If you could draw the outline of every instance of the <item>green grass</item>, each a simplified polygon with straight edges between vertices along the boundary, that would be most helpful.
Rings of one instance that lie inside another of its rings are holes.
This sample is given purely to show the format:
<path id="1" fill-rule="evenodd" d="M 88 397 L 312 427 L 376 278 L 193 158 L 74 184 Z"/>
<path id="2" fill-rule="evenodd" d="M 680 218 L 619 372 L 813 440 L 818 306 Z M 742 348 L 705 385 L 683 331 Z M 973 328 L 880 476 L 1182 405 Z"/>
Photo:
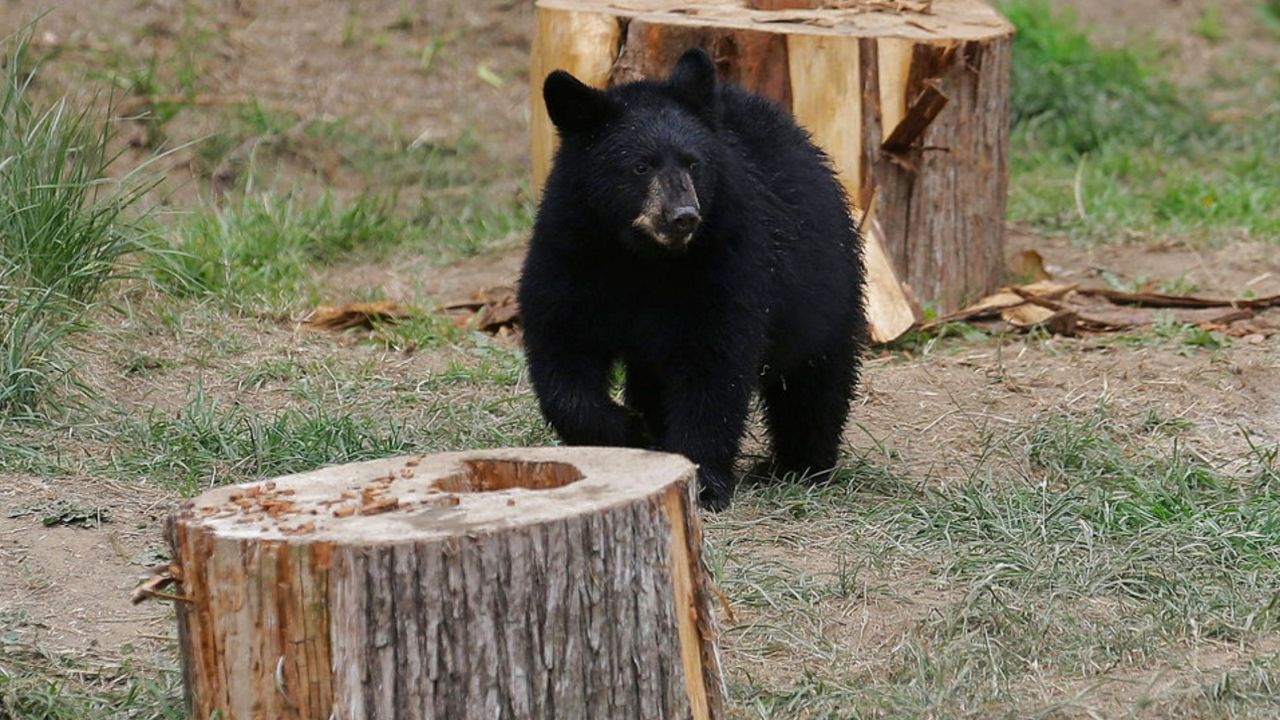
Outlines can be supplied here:
<path id="1" fill-rule="evenodd" d="M 127 660 L 107 665 L 44 651 L 36 646 L 23 642 L 19 631 L 0 626 L 4 633 L 0 640 L 0 718 L 16 720 L 82 720 L 86 718 L 99 718 L 115 720 L 179 720 L 186 717 L 179 675 L 174 668 L 156 669 L 138 665 Z"/>
<path id="2" fill-rule="evenodd" d="M 237 195 L 216 209 L 203 210 L 176 219 L 147 261 L 148 275 L 162 292 L 180 298 L 215 299 L 227 307 L 242 312 L 281 311 L 324 300 L 317 281 L 325 267 L 340 263 L 384 259 L 399 249 L 435 263 L 472 256 L 500 247 L 528 229 L 532 221 L 532 208 L 523 194 L 496 187 L 491 179 L 467 169 L 473 159 L 466 143 L 444 147 L 422 146 L 391 149 L 378 144 L 359 144 L 336 123 L 318 128 L 312 140 L 328 142 L 345 154 L 343 160 L 364 173 L 369 185 L 388 184 L 397 187 L 396 195 L 365 194 L 347 202 L 329 196 L 309 198 L 300 193 L 268 193 Z M 272 114 L 262 114 L 253 133 L 278 133 Z M 401 201 L 418 193 L 418 202 Z"/>
<path id="3" fill-rule="evenodd" d="M 1214 2 L 1208 5 L 1203 11 L 1195 29 L 1200 36 L 1211 42 L 1219 42 L 1226 36 L 1226 30 L 1219 6 Z"/>
<path id="4" fill-rule="evenodd" d="M 112 135 L 112 125 L 101 118 L 95 105 L 79 106 L 64 98 L 45 107 L 36 107 L 29 98 L 30 83 L 37 70 L 23 66 L 27 38 L 20 36 L 2 42 L 6 60 L 0 93 L 0 416 L 35 413 L 71 376 L 72 369 L 63 352 L 71 336 L 83 325 L 105 283 L 116 273 L 121 257 L 137 249 L 140 235 L 129 212 L 145 189 L 131 173 L 124 181 L 107 179 L 107 169 L 114 158 L 107 151 Z"/>
<path id="5" fill-rule="evenodd" d="M 308 361 L 283 357 L 229 373 L 227 380 L 242 393 L 282 389 L 288 396 L 278 410 L 266 411 L 217 400 L 199 385 L 183 406 L 173 411 L 128 412 L 108 421 L 68 428 L 64 434 L 77 440 L 80 449 L 67 453 L 54 474 L 88 473 L 160 483 L 187 494 L 210 486 L 304 471 L 327 465 L 419 452 L 435 452 L 491 447 L 548 445 L 556 441 L 527 389 L 520 386 L 524 366 L 519 354 L 477 341 L 465 349 L 473 357 L 433 374 L 399 379 L 382 377 L 379 362 L 351 364 L 328 360 Z M 15 439 L 15 445 L 39 448 L 35 458 L 0 443 L 0 461 L 7 460 L 17 466 L 58 456 L 57 446 L 30 435 Z"/>
<path id="6" fill-rule="evenodd" d="M 1257 5 L 1257 14 L 1267 28 L 1274 33 L 1280 34 L 1280 0 L 1265 0 Z"/>
<path id="7" fill-rule="evenodd" d="M 118 448 L 102 471 L 125 478 L 144 478 L 190 493 L 218 484 L 237 482 L 304 471 L 327 465 L 389 456 L 409 451 L 414 444 L 398 423 L 338 411 L 319 403 L 299 408 L 291 408 L 267 415 L 239 406 L 224 406 L 198 389 L 184 408 L 174 414 L 154 413 L 140 420 L 125 420 L 123 432 L 111 433 Z"/>
<path id="8" fill-rule="evenodd" d="M 1099 339 L 1100 344 L 1127 347 L 1174 347 L 1179 355 L 1188 356 L 1200 351 L 1206 351 L 1219 356 L 1231 346 L 1231 338 L 1222 334 L 1207 330 L 1196 325 L 1178 321 L 1170 314 L 1158 314 L 1150 328 L 1139 331 L 1119 333 Z"/>
<path id="9" fill-rule="evenodd" d="M 990 441 L 977 465 L 957 481 L 909 481 L 880 450 L 865 456 L 826 486 L 774 485 L 750 489 L 733 515 L 710 520 L 713 570 L 741 617 L 727 629 L 740 663 L 756 658 L 784 676 L 732 676 L 736 705 L 757 718 L 943 717 L 947 718 L 1121 716 L 1137 709 L 1152 666 L 1187 673 L 1187 679 L 1140 701 L 1177 717 L 1267 717 L 1278 701 L 1264 692 L 1280 679 L 1280 666 L 1258 654 L 1202 671 L 1187 670 L 1187 646 L 1247 647 L 1280 631 L 1280 466 L 1277 447 L 1258 447 L 1232 462 L 1210 461 L 1184 445 L 1178 423 L 1145 416 L 1126 420 L 1103 408 L 1086 415 L 1051 414 L 1024 432 Z M 903 624 L 869 657 L 858 650 L 859 622 L 880 623 L 894 607 L 905 609 Z"/>
<path id="10" fill-rule="evenodd" d="M 268 195 L 243 198 L 215 211 L 196 213 L 180 220 L 168 247 L 158 248 L 147 260 L 148 271 L 157 287 L 174 297 L 215 298 L 238 310 L 282 309 L 300 302 L 315 301 L 318 291 L 314 283 L 319 267 L 357 251 L 381 251 L 399 244 L 408 230 L 406 222 L 395 215 L 393 201 L 365 196 L 345 205 L 327 197 L 313 203 L 293 196 Z"/>
<path id="11" fill-rule="evenodd" d="M 1010 218 L 1043 230 L 1091 240 L 1167 233 L 1212 240 L 1227 231 L 1269 241 L 1280 240 L 1280 188 L 1273 179 L 1280 175 L 1280 97 L 1275 90 L 1276 78 L 1258 72 L 1226 83 L 1237 90 L 1231 103 L 1244 114 L 1240 119 L 1212 121 L 1203 99 L 1204 88 L 1176 87 L 1170 80 L 1167 65 L 1155 50 L 1136 42 L 1113 48 L 1098 48 L 1070 12 L 1053 12 L 1043 0 L 1014 0 L 1003 7 L 1019 31 L 1015 37 L 1011 108 L 1012 112 Z"/>

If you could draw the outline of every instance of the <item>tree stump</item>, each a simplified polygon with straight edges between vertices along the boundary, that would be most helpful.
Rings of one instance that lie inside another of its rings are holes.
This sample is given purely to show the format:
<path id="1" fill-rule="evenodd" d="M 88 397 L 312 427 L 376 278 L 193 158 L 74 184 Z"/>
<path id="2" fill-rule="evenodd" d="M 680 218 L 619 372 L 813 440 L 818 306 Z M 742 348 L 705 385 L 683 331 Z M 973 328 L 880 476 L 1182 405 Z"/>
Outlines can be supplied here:
<path id="1" fill-rule="evenodd" d="M 1002 280 L 1010 61 L 1013 26 L 981 0 L 839 0 L 820 6 L 810 0 L 616 0 L 538 0 L 531 68 L 532 157 L 535 187 L 541 187 L 549 170 L 557 138 L 542 103 L 541 82 L 552 69 L 563 69 L 596 86 L 666 75 L 683 50 L 697 45 L 710 53 L 721 75 L 788 108 L 831 157 L 858 214 L 874 204 L 888 267 L 921 298 L 936 303 L 939 312 L 948 312 L 999 287 Z M 881 252 L 872 241 L 867 252 Z"/>
<path id="2" fill-rule="evenodd" d="M 723 691 L 694 497 L 695 467 L 680 456 L 612 448 L 545 448 L 406 457 L 334 467 L 253 484 L 215 489 L 186 504 L 169 518 L 167 530 L 181 595 L 176 605 L 188 699 L 193 717 L 232 720 L 299 718 L 310 720 L 600 718 L 708 719 L 722 717 Z"/>

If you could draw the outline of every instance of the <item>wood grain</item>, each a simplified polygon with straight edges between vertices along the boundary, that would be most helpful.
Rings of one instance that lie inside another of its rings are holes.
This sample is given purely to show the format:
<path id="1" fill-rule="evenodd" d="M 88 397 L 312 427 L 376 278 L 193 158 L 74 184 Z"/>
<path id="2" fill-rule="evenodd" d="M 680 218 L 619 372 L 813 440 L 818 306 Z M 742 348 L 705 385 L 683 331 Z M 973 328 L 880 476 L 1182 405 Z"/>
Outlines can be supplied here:
<path id="1" fill-rule="evenodd" d="M 577 717 L 717 720 L 723 716 L 723 687 L 693 491 L 695 468 L 678 456 L 610 448 L 553 448 L 399 458 L 327 469 L 255 484 L 214 490 L 185 505 L 168 520 L 167 531 L 187 601 L 178 604 L 179 633 L 189 703 L 194 717 L 315 719 L 547 719 Z M 483 488 L 472 493 L 441 488 Z"/>

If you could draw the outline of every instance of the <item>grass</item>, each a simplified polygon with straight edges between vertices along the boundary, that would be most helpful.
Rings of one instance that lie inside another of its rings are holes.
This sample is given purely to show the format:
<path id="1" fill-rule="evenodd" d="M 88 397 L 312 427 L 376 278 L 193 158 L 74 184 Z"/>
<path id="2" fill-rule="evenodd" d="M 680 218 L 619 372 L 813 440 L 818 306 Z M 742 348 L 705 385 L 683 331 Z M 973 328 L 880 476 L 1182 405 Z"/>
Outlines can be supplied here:
<path id="1" fill-rule="evenodd" d="M 1221 14 L 1221 10 L 1215 1 L 1204 8 L 1195 29 L 1197 34 L 1209 41 L 1215 43 L 1221 41 L 1226 35 L 1226 29 Z"/>
<path id="2" fill-rule="evenodd" d="M 1265 0 L 1257 5 L 1257 14 L 1267 28 L 1273 33 L 1280 34 L 1280 0 Z"/>
<path id="3" fill-rule="evenodd" d="M 1006 461 L 980 464 L 966 479 L 948 484 L 910 482 L 873 456 L 825 487 L 777 486 L 752 490 L 739 513 L 711 521 L 716 576 L 741 616 L 727 631 L 747 671 L 733 678 L 736 703 L 746 717 L 774 718 L 1123 716 L 1146 707 L 1150 717 L 1266 717 L 1278 702 L 1265 692 L 1280 680 L 1280 665 L 1265 655 L 1199 671 L 1187 667 L 1186 647 L 1246 648 L 1280 630 L 1280 470 L 1277 447 L 1260 447 L 1228 464 L 1204 459 L 1183 445 L 1176 426 L 1142 417 L 1124 421 L 1103 407 L 1086 415 L 1051 414 L 1021 434 L 994 441 L 990 459 L 1005 454 Z M 1180 678 L 1169 688 L 1148 687 L 1144 668 L 1163 666 Z M 766 680 L 749 674 L 756 664 L 771 668 Z M 869 655 L 861 633 L 870 632 L 877 649 Z"/>
<path id="4" fill-rule="evenodd" d="M 435 372 L 413 377 L 385 377 L 378 362 L 348 363 L 280 358 L 227 372 L 227 382 L 241 393 L 276 392 L 271 411 L 220 400 L 199 384 L 182 406 L 170 411 L 121 411 L 118 416 L 66 428 L 62 435 L 73 438 L 79 449 L 60 452 L 59 445 L 30 434 L 14 438 L 14 447 L 0 442 L 0 459 L 16 469 L 61 456 L 56 467 L 29 468 L 56 475 L 84 473 L 160 483 L 186 495 L 212 486 L 310 470 L 321 466 L 417 452 L 435 452 L 477 448 L 552 444 L 554 440 L 524 382 L 522 356 L 479 339 L 464 350 L 469 356 Z M 38 448 L 35 458 L 18 447 Z"/>
<path id="5" fill-rule="evenodd" d="M 70 378 L 72 369 L 62 350 L 71 337 L 83 324 L 104 286 L 117 271 L 120 258 L 138 248 L 139 233 L 129 212 L 146 188 L 131 175 L 122 181 L 107 179 L 107 169 L 114 158 L 106 152 L 112 136 L 112 125 L 100 118 L 93 103 L 80 107 L 65 98 L 45 107 L 35 107 L 28 96 L 35 69 L 25 67 L 26 36 L 5 40 L 6 59 L 0 95 L 0 416 L 35 413 Z"/>
<path id="6" fill-rule="evenodd" d="M 1100 344 L 1127 347 L 1173 347 L 1179 355 L 1187 356 L 1199 351 L 1207 351 L 1219 357 L 1231 344 L 1231 338 L 1222 334 L 1211 331 L 1190 323 L 1180 322 L 1170 314 L 1159 314 L 1148 331 L 1119 333 L 1100 339 Z"/>
<path id="7" fill-rule="evenodd" d="M 235 310 L 278 309 L 316 298 L 314 282 L 319 267 L 359 250 L 374 251 L 398 245 L 407 231 L 407 223 L 393 214 L 393 201 L 365 196 L 345 205 L 326 197 L 314 203 L 291 196 L 246 197 L 215 211 L 196 213 L 180 221 L 167 247 L 159 247 L 147 260 L 148 273 L 157 287 L 173 297 L 216 298 Z"/>
<path id="8" fill-rule="evenodd" d="M 178 720 L 187 716 L 182 701 L 179 674 L 172 668 L 155 669 L 138 665 L 126 660 L 104 665 L 78 658 L 49 652 L 23 640 L 20 633 L 0 625 L 0 629 L 7 630 L 0 640 L 0 718 L 19 720 L 81 720 L 85 718 L 110 718 L 114 720 Z"/>
<path id="9" fill-rule="evenodd" d="M 1227 232 L 1273 242 L 1280 240 L 1280 189 L 1273 180 L 1280 172 L 1280 122 L 1275 111 L 1274 77 L 1259 84 L 1257 77 L 1236 80 L 1235 106 L 1241 119 L 1213 120 L 1202 89 L 1173 86 L 1158 52 L 1137 42 L 1114 48 L 1099 48 L 1069 11 L 1055 12 L 1043 0 L 1014 0 L 1003 7 L 1018 29 L 1015 39 L 1011 107 L 1012 114 L 1010 218 L 1043 230 L 1092 240 L 1168 233 L 1212 240 Z"/>
<path id="10" fill-rule="evenodd" d="M 154 413 L 140 420 L 126 420 L 123 432 L 112 435 L 112 440 L 127 438 L 103 470 L 123 478 L 145 477 L 150 481 L 162 483 L 186 493 L 195 492 L 217 484 L 243 481 L 310 470 L 325 465 L 384 457 L 410 451 L 412 444 L 399 424 L 337 411 L 322 404 L 286 409 L 268 416 L 239 406 L 225 407 L 198 389 L 186 406 L 174 414 Z"/>
<path id="11" fill-rule="evenodd" d="M 400 249 L 435 262 L 473 256 L 499 247 L 526 231 L 532 221 L 532 208 L 523 194 L 499 187 L 488 173 L 477 171 L 476 147 L 466 138 L 447 145 L 418 144 L 390 145 L 347 132 L 340 122 L 310 123 L 300 137 L 288 139 L 291 121 L 254 104 L 240 109 L 241 129 L 218 135 L 197 148 L 198 165 L 225 164 L 229 149 L 270 137 L 269 152 L 283 152 L 287 143 L 317 143 L 334 149 L 344 164 L 364 175 L 368 186 L 393 186 L 396 194 L 364 193 L 349 201 L 326 194 L 316 199 L 299 192 L 253 192 L 255 170 L 243 173 L 248 192 L 232 196 L 219 207 L 198 211 L 178 220 L 148 259 L 148 274 L 158 289 L 172 297 L 212 299 L 240 312 L 284 312 L 301 304 L 322 301 L 317 281 L 325 267 L 340 263 L 383 259 Z"/>

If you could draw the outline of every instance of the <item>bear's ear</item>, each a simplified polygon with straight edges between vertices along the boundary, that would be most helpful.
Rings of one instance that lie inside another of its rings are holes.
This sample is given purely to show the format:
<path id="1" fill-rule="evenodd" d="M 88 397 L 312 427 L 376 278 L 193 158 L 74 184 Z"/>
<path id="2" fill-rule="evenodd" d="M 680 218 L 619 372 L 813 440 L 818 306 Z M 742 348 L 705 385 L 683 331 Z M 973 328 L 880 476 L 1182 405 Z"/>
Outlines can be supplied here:
<path id="1" fill-rule="evenodd" d="M 562 132 L 582 131 L 589 130 L 602 124 L 611 114 L 614 104 L 602 91 L 589 87 L 567 72 L 560 70 L 556 70 L 549 74 L 544 82 L 543 93 L 548 113 L 554 125 Z"/>
<path id="2" fill-rule="evenodd" d="M 697 108 L 705 110 L 714 107 L 716 80 L 715 66 L 706 52 L 699 48 L 693 48 L 684 52 L 677 62 L 668 80 L 668 84 L 682 99 Z"/>

